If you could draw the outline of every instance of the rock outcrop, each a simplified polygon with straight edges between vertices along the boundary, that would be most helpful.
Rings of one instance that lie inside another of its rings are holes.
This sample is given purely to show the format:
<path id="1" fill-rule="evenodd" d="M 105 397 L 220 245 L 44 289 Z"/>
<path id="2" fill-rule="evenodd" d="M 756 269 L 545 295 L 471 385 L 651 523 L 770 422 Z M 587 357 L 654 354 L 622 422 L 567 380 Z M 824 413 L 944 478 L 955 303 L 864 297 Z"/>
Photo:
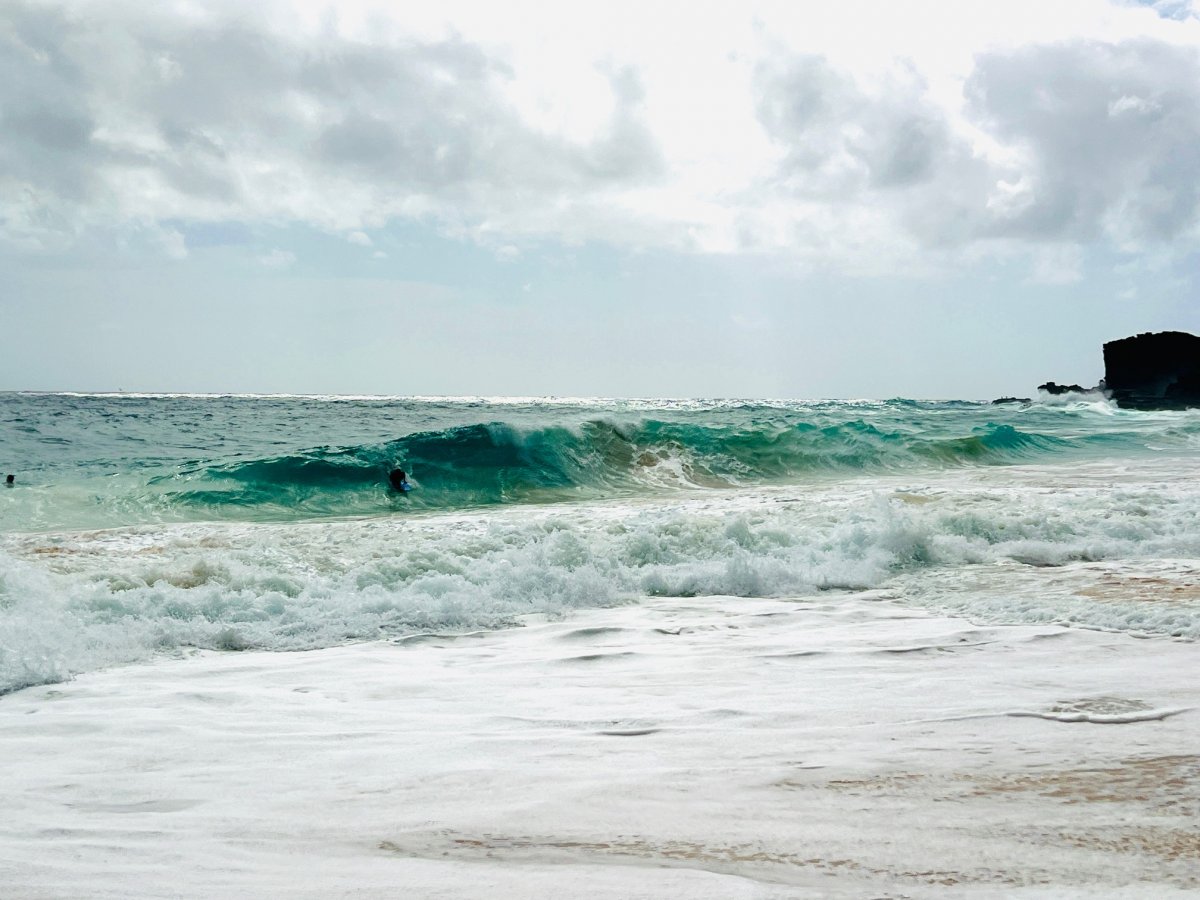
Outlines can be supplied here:
<path id="1" fill-rule="evenodd" d="M 1200 337 L 1184 332 L 1145 333 L 1104 344 L 1105 377 L 1101 385 L 1121 407 L 1140 409 L 1176 409 L 1200 406 Z"/>
<path id="2" fill-rule="evenodd" d="M 1084 393 L 1094 389 L 1087 389 L 1077 384 L 1065 385 L 1060 385 L 1053 381 L 1050 381 L 1038 386 L 1038 390 L 1053 395 L 1059 395 L 1067 393 Z"/>

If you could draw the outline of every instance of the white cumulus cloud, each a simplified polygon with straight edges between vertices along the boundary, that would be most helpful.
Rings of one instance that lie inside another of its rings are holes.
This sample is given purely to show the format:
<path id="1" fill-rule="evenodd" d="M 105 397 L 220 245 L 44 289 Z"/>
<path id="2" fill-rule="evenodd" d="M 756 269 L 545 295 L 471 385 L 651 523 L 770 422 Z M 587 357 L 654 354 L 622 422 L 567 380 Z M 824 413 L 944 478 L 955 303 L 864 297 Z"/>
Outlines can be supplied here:
<path id="1" fill-rule="evenodd" d="M 860 271 L 944 264 L 963 254 L 1028 252 L 1035 273 L 1046 273 L 1043 249 L 1103 244 L 1129 253 L 1195 245 L 1200 221 L 1200 26 L 1191 3 L 1136 4 L 1089 0 L 885 4 L 874 8 L 868 28 L 856 6 L 760 0 L 691 11 L 619 0 L 604 10 L 518 2 L 510 8 L 463 2 L 395 12 L 386 4 L 349 0 L 336 8 L 302 0 L 254 6 L 12 0 L 0 8 L 0 238 L 20 251 L 62 251 L 93 230 L 158 227 L 166 255 L 186 254 L 188 228 L 199 223 L 302 224 L 369 248 L 373 231 L 393 222 L 419 222 L 512 259 L 531 239 L 673 248 L 696 252 L 759 252 Z"/>

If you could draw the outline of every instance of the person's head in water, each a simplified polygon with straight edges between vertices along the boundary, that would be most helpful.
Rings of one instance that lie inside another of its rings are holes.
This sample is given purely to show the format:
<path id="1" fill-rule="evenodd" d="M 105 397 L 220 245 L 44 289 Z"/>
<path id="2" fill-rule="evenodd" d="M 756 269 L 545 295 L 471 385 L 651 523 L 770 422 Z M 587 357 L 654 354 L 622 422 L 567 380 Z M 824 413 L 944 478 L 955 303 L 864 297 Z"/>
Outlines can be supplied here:
<path id="1" fill-rule="evenodd" d="M 389 474 L 389 480 L 393 489 L 400 491 L 406 490 L 409 488 L 405 471 L 401 469 L 394 469 Z"/>
<path id="2" fill-rule="evenodd" d="M 16 477 L 12 474 L 8 474 L 5 481 L 6 485 L 13 485 Z"/>

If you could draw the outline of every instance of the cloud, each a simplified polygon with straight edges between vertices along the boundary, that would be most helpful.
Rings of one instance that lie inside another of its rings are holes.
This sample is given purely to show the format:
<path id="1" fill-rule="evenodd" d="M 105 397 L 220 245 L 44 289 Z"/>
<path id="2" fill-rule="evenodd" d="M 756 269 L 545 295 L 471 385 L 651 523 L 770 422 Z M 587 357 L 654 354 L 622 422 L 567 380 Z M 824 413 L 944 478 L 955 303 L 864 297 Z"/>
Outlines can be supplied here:
<path id="1" fill-rule="evenodd" d="M 824 55 L 779 55 L 760 65 L 757 75 L 759 122 L 782 153 L 778 164 L 759 184 L 743 218 L 744 232 L 767 249 L 776 247 L 811 266 L 875 275 L 900 273 L 927 274 L 978 257 L 981 242 L 996 242 L 986 226 L 1000 208 L 1021 207 L 1025 202 L 1019 177 L 1007 166 L 988 157 L 968 122 L 936 100 L 927 81 L 907 61 L 898 61 L 880 72 L 862 75 L 838 68 Z M 996 246 L 984 252 L 1011 254 L 1013 250 Z"/>
<path id="2" fill-rule="evenodd" d="M 845 73 L 837 71 L 824 57 L 806 55 L 780 61 L 761 73 L 760 118 L 769 133 L 787 149 L 782 172 L 797 190 L 809 196 L 836 195 L 848 190 L 905 188 L 928 184 L 952 147 L 945 117 L 927 101 L 924 83 L 901 69 L 880 92 L 871 94 Z"/>
<path id="3" fill-rule="evenodd" d="M 0 238 L 24 251 L 61 250 L 103 231 L 161 232 L 157 251 L 177 256 L 200 249 L 205 231 L 301 223 L 371 248 L 371 233 L 393 221 L 416 222 L 486 246 L 501 259 L 523 253 L 535 238 L 707 252 L 757 252 L 859 272 L 933 269 L 990 254 L 1026 254 L 1036 279 L 1071 246 L 1102 245 L 1129 253 L 1196 245 L 1200 212 L 1200 28 L 1191 3 L 1169 0 L 1146 7 L 1100 0 L 1018 1 L 1011 11 L 986 2 L 880 9 L 879 35 L 858 29 L 856 10 L 759 0 L 695 17 L 666 51 L 663 37 L 676 23 L 664 8 L 628 3 L 616 14 L 540 9 L 559 38 L 543 42 L 514 19 L 463 6 L 449 29 L 428 9 L 397 20 L 358 0 L 338 7 L 362 13 L 355 28 L 305 0 L 240 10 L 231 5 L 12 0 L 0 7 Z"/>
<path id="4" fill-rule="evenodd" d="M 1200 50 L 1147 40 L 1134 40 L 1117 43 L 1077 42 L 1027 48 L 982 56 L 966 87 L 969 113 L 997 140 L 1022 152 L 1016 172 L 1025 184 L 1026 202 L 980 224 L 983 234 L 1030 239 L 1089 241 L 1105 239 L 1120 245 L 1173 240 L 1195 229 L 1200 208 Z"/>
<path id="5" fill-rule="evenodd" d="M 569 196 L 581 203 L 612 188 L 650 182 L 662 173 L 662 159 L 639 118 L 636 75 L 619 71 L 611 79 L 615 107 L 606 128 L 590 140 L 575 141 L 528 126 L 506 98 L 507 68 L 478 47 L 456 37 L 424 41 L 397 37 L 369 43 L 324 35 L 293 36 L 250 17 L 177 16 L 171 8 L 124 4 L 49 4 L 17 1 L 0 10 L 0 229 L 11 240 L 39 240 L 39 231 L 60 234 L 93 224 L 171 219 L 185 222 L 298 221 L 333 230 L 377 225 L 396 217 L 430 217 L 473 228 L 528 204 L 543 206 Z"/>
<path id="6" fill-rule="evenodd" d="M 1141 39 L 1117 43 L 1069 42 L 981 54 L 964 86 L 965 101 L 961 114 L 935 103 L 925 83 L 901 65 L 876 83 L 858 81 L 821 57 L 805 55 L 777 61 L 760 71 L 760 120 L 785 153 L 767 188 L 794 201 L 797 225 L 824 213 L 823 226 L 843 230 L 866 223 L 883 235 L 883 246 L 942 251 L 978 246 L 1051 245 L 1051 253 L 1032 256 L 1036 280 L 1063 283 L 1077 279 L 1077 267 L 1046 262 L 1063 258 L 1062 244 L 1102 243 L 1126 250 L 1195 236 L 1200 215 L 1200 50 Z"/>

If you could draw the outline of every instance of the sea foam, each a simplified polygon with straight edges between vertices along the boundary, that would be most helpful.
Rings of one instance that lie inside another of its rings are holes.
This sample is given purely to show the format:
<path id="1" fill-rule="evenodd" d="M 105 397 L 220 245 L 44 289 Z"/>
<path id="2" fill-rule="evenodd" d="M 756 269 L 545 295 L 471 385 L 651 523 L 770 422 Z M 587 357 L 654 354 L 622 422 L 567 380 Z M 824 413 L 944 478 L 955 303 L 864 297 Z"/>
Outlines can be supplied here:
<path id="1" fill-rule="evenodd" d="M 789 488 L 698 493 L 668 501 L 610 501 L 297 524 L 193 523 L 100 531 L 7 536 L 0 544 L 0 685 L 9 690 L 113 663 L 189 648 L 294 650 L 429 631 L 503 627 L 531 613 L 558 616 L 575 609 L 627 603 L 648 595 L 789 597 L 890 586 L 898 599 L 997 621 L 1053 622 L 1200 638 L 1200 603 L 1185 593 L 1166 605 L 1145 590 L 1094 597 L 1078 567 L 1107 561 L 1168 560 L 1200 556 L 1200 496 L 1192 474 L 1173 464 L 1143 481 L 1112 489 L 1110 466 L 1076 467 L 1070 474 L 1054 468 L 1018 467 L 945 473 L 914 482 L 894 476 Z M 1047 592 L 1046 573 L 1057 573 L 1061 582 Z M 1166 574 L 1168 588 L 1180 578 Z"/>

